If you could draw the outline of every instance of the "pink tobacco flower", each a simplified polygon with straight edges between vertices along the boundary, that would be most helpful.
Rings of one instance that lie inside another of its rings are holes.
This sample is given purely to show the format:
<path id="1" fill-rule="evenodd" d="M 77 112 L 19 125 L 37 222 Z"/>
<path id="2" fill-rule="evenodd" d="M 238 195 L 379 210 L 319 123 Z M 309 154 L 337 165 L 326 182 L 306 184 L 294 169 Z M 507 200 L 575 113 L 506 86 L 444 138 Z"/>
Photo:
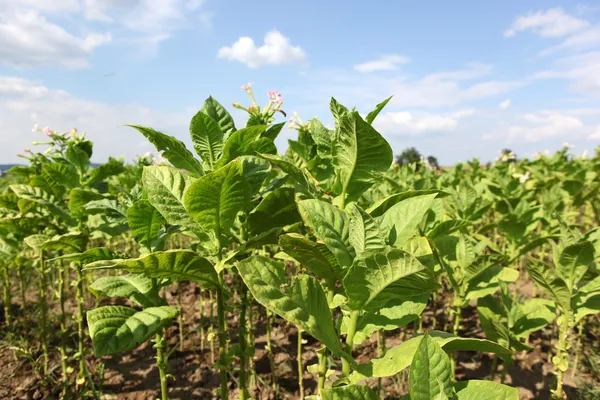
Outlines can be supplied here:
<path id="1" fill-rule="evenodd" d="M 242 85 L 240 89 L 243 90 L 247 91 L 250 90 L 253 85 L 253 82 L 249 82 L 249 83 Z"/>
<path id="2" fill-rule="evenodd" d="M 47 127 L 46 126 L 43 130 L 43 133 L 48 136 L 52 134 L 53 132 L 51 128 Z"/>
<path id="3" fill-rule="evenodd" d="M 277 91 L 269 91 L 268 94 L 270 101 L 274 103 L 282 103 L 283 101 L 283 96 Z"/>

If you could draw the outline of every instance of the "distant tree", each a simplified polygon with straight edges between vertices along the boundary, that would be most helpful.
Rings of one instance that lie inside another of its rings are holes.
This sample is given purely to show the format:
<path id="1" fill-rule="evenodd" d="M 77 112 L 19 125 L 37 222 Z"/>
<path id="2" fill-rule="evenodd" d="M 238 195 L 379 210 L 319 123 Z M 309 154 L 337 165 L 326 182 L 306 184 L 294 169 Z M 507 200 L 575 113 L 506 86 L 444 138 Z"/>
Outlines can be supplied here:
<path id="1" fill-rule="evenodd" d="M 432 168 L 437 170 L 438 169 L 440 168 L 439 163 L 436 157 L 431 155 L 427 157 L 427 160 L 429 164 Z"/>
<path id="2" fill-rule="evenodd" d="M 422 157 L 421 153 L 414 147 L 409 147 L 404 150 L 400 155 L 396 156 L 396 163 L 400 165 L 415 163 L 420 162 Z"/>

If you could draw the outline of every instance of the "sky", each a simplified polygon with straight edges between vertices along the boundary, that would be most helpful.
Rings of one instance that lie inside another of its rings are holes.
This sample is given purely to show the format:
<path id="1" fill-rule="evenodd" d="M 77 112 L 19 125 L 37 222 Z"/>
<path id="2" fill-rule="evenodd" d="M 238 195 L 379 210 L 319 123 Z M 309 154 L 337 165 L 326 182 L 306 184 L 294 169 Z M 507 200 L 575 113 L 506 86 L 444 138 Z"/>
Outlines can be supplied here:
<path id="1" fill-rule="evenodd" d="M 283 110 L 308 120 L 316 116 L 329 127 L 333 124 L 328 105 L 331 97 L 365 115 L 387 96 L 395 96 L 373 124 L 390 143 L 397 154 L 410 145 L 448 165 L 476 157 L 483 161 L 494 160 L 502 148 L 509 148 L 522 157 L 541 151 L 556 151 L 569 141 L 575 153 L 592 152 L 600 142 L 600 2 L 509 0 L 498 2 L 467 0 L 349 2 L 340 0 L 289 2 L 264 2 L 201 0 L 0 0 L 0 163 L 15 162 L 32 141 L 44 139 L 41 133 L 31 132 L 34 124 L 63 132 L 75 127 L 94 141 L 94 162 L 105 162 L 109 156 L 131 159 L 154 149 L 140 133 L 123 124 L 145 125 L 172 135 L 189 144 L 189 121 L 210 94 L 230 109 L 239 127 L 245 122 L 245 112 L 231 108 L 231 103 L 251 104 L 241 85 L 250 82 L 261 106 L 268 102 L 267 91 L 277 90 L 284 96 Z M 285 129 L 276 142 L 282 153 L 297 131 Z"/>

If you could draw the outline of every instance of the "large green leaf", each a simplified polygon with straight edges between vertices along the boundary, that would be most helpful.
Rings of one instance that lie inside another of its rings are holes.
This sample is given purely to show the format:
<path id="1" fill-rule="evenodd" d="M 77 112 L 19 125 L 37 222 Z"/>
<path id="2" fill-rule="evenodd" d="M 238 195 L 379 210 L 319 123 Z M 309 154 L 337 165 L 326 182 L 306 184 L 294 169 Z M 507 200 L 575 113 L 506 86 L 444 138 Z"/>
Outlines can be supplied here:
<path id="1" fill-rule="evenodd" d="M 217 123 L 213 118 L 200 110 L 191 120 L 189 129 L 195 151 L 209 167 L 212 170 L 222 154 L 224 144 L 223 137 L 223 133 Z"/>
<path id="2" fill-rule="evenodd" d="M 376 105 L 375 109 L 373 111 L 369 112 L 365 120 L 367 123 L 372 124 L 378 115 L 388 103 L 392 98 L 394 96 L 391 96 L 386 99 L 380 103 Z"/>
<path id="3" fill-rule="evenodd" d="M 157 131 L 151 128 L 133 125 L 127 125 L 141 132 L 155 147 L 158 151 L 162 152 L 162 156 L 170 161 L 173 166 L 186 170 L 197 176 L 203 176 L 204 172 L 201 164 L 186 147 L 184 143 L 173 137 Z"/>
<path id="4" fill-rule="evenodd" d="M 216 289 L 219 287 L 217 274 L 213 265 L 208 259 L 201 257 L 193 251 L 189 250 L 170 250 L 168 251 L 155 252 L 136 259 L 113 260 L 107 261 L 100 261 L 88 264 L 85 269 L 122 269 L 132 273 L 143 274 L 152 278 L 165 278 L 175 280 L 190 280 L 198 283 L 208 289 Z"/>
<path id="5" fill-rule="evenodd" d="M 433 201 L 437 193 L 407 198 L 399 202 L 387 210 L 378 220 L 381 231 L 386 232 L 390 244 L 395 244 L 399 246 L 403 245 L 408 239 L 418 233 L 417 228 L 425 215 L 430 208 Z"/>
<path id="6" fill-rule="evenodd" d="M 30 247 L 36 250 L 41 250 L 44 243 L 51 239 L 51 237 L 47 235 L 43 234 L 33 234 L 35 235 L 31 235 L 24 238 L 24 243 Z"/>
<path id="7" fill-rule="evenodd" d="M 426 333 L 422 339 L 416 351 L 411 364 L 409 379 L 410 395 L 410 400 L 418 400 L 447 399 L 452 398 L 452 383 L 451 385 L 452 373 L 451 362 L 448 356 L 436 342 Z"/>
<path id="8" fill-rule="evenodd" d="M 527 270 L 531 278 L 539 285 L 548 292 L 551 297 L 563 310 L 563 312 L 568 312 L 571 308 L 571 293 L 567 284 L 562 278 L 560 278 L 550 266 L 541 261 L 529 259 L 527 263 Z"/>
<path id="9" fill-rule="evenodd" d="M 236 130 L 233 118 L 225 108 L 216 100 L 211 96 L 204 101 L 201 111 L 216 121 L 223 135 L 224 141 Z"/>
<path id="10" fill-rule="evenodd" d="M 92 283 L 89 287 L 89 291 L 96 297 L 120 297 L 132 300 L 145 308 L 150 307 L 167 305 L 166 301 L 159 296 L 157 287 L 153 287 L 152 278 L 139 274 L 126 274 L 128 275 L 111 276 L 107 276 L 99 278 Z"/>
<path id="11" fill-rule="evenodd" d="M 83 264 L 87 264 L 98 261 L 105 260 L 111 260 L 117 258 L 117 254 L 111 250 L 107 248 L 101 247 L 90 249 L 80 253 L 72 253 L 60 256 L 51 260 L 57 260 L 62 259 L 70 261 L 75 261 L 80 262 Z"/>
<path id="12" fill-rule="evenodd" d="M 333 161 L 337 179 L 341 186 L 341 195 L 346 196 L 345 201 L 355 201 L 380 177 L 382 173 L 388 170 L 393 160 L 393 153 L 389 144 L 371 125 L 363 120 L 358 112 L 347 113 L 339 117 L 339 125 L 336 129 L 336 140 L 333 144 Z"/>
<path id="13" fill-rule="evenodd" d="M 276 189 L 268 194 L 248 216 L 248 227 L 250 234 L 256 234 L 270 230 L 276 227 L 284 227 L 300 221 L 300 217 L 295 199 L 295 192 L 293 188 L 285 187 Z"/>
<path id="14" fill-rule="evenodd" d="M 519 392 L 518 388 L 505 385 L 490 381 L 472 380 L 457 382 L 453 385 L 456 392 L 456 400 L 519 400 Z"/>
<path id="15" fill-rule="evenodd" d="M 557 273 L 563 278 L 571 292 L 574 286 L 583 276 L 591 264 L 594 260 L 594 247 L 592 243 L 588 241 L 583 241 L 565 247 L 560 254 L 559 258 L 555 264 Z"/>
<path id="16" fill-rule="evenodd" d="M 361 258 L 357 258 L 344 277 L 343 284 L 349 301 L 348 306 L 355 310 L 369 309 L 373 310 L 383 307 L 391 300 L 406 299 L 422 295 L 439 287 L 433 273 L 413 256 L 405 251 L 388 247 L 388 248 L 372 251 L 366 254 Z"/>
<path id="17" fill-rule="evenodd" d="M 346 385 L 348 386 L 339 387 L 328 389 L 323 389 L 321 393 L 321 400 L 379 400 L 380 398 L 372 389 L 367 386 L 361 385 Z"/>
<path id="18" fill-rule="evenodd" d="M 220 168 L 236 158 L 245 155 L 270 154 L 276 154 L 277 150 L 275 144 L 271 139 L 259 136 L 267 129 L 268 125 L 257 125 L 243 128 L 232 133 L 225 143 L 223 148 L 222 157 L 216 164 L 215 168 Z"/>
<path id="19" fill-rule="evenodd" d="M 265 180 L 271 171 L 271 165 L 268 161 L 261 157 L 246 155 L 238 158 L 242 166 L 243 174 L 247 181 L 251 191 L 250 196 L 256 195 L 260 190 Z"/>
<path id="20" fill-rule="evenodd" d="M 517 338 L 525 338 L 531 333 L 543 328 L 554 321 L 556 317 L 556 312 L 554 303 L 550 300 L 538 298 L 530 299 L 521 304 L 514 304 L 513 307 L 514 311 L 511 309 L 511 317 L 513 321 L 513 326 L 511 329 Z"/>
<path id="21" fill-rule="evenodd" d="M 42 205 L 52 213 L 69 220 L 71 218 L 68 212 L 60 202 L 51 194 L 39 188 L 23 184 L 14 184 L 9 187 L 19 198 L 28 200 Z"/>
<path id="22" fill-rule="evenodd" d="M 85 214 L 85 210 L 84 206 L 88 203 L 92 201 L 102 200 L 104 196 L 96 191 L 77 188 L 73 188 L 69 193 L 69 200 L 68 207 L 74 217 L 79 219 L 83 218 Z"/>
<path id="23" fill-rule="evenodd" d="M 386 246 L 384 238 L 378 225 L 373 218 L 358 206 L 354 204 L 350 207 L 349 214 L 349 239 L 357 255 L 359 255 L 367 251 L 383 248 Z"/>
<path id="24" fill-rule="evenodd" d="M 339 265 L 344 269 L 348 268 L 352 263 L 354 255 L 350 247 L 349 232 L 349 221 L 347 215 L 332 204 L 319 200 L 313 199 L 309 199 L 299 202 L 299 211 L 306 225 L 310 227 L 317 238 L 325 244 L 334 255 Z"/>
<path id="25" fill-rule="evenodd" d="M 287 291 L 281 289 L 289 283 L 285 280 L 285 266 L 268 258 L 260 256 L 255 256 L 242 260 L 239 264 L 238 269 L 247 287 L 258 302 L 278 315 L 301 328 L 306 332 L 320 341 L 336 356 L 340 356 L 343 351 L 333 324 L 333 320 L 326 296 L 321 286 L 314 278 L 307 275 L 298 276 Z"/>
<path id="26" fill-rule="evenodd" d="M 261 156 L 275 166 L 279 168 L 287 174 L 297 185 L 300 190 L 306 195 L 312 198 L 317 198 L 321 197 L 320 189 L 317 186 L 318 182 L 304 169 L 300 169 L 290 162 L 282 159 L 280 157 L 267 154 L 261 154 Z"/>
<path id="27" fill-rule="evenodd" d="M 417 190 L 401 192 L 402 193 L 396 193 L 387 197 L 377 201 L 366 210 L 371 216 L 375 218 L 381 216 L 392 207 L 398 203 L 403 201 L 412 197 L 418 197 L 427 195 L 436 194 L 436 198 L 441 198 L 446 197 L 450 194 L 439 190 L 429 189 L 431 190 Z"/>
<path id="28" fill-rule="evenodd" d="M 132 233 L 140 243 L 149 249 L 153 249 L 153 242 L 158 238 L 158 234 L 161 228 L 166 222 L 164 218 L 152 204 L 146 200 L 139 200 L 132 205 L 127 211 L 127 220 Z"/>
<path id="29" fill-rule="evenodd" d="M 122 160 L 118 160 L 110 157 L 108 161 L 104 164 L 100 165 L 96 167 L 91 170 L 89 180 L 88 178 L 87 184 L 92 184 L 90 183 L 102 181 L 108 178 L 119 174 L 126 170 Z"/>
<path id="30" fill-rule="evenodd" d="M 59 251 L 72 252 L 80 252 L 84 251 L 87 245 L 88 241 L 88 237 L 81 233 L 68 233 L 70 234 L 58 235 L 53 237 L 43 243 L 42 248 L 45 250 Z"/>
<path id="31" fill-rule="evenodd" d="M 205 231 L 214 231 L 218 241 L 221 235 L 229 236 L 238 213 L 248 208 L 248 196 L 249 188 L 242 172 L 242 166 L 237 160 L 196 180 L 184 194 L 184 204 L 190 215 Z"/>
<path id="32" fill-rule="evenodd" d="M 184 205 L 184 195 L 186 191 L 192 183 L 194 179 L 178 170 L 167 166 L 158 166 L 156 167 L 144 167 L 142 178 L 144 189 L 148 196 L 148 200 L 160 213 L 170 225 L 175 225 L 189 229 L 194 233 L 202 240 L 206 240 L 206 235 L 200 226 L 191 219 Z"/>
<path id="33" fill-rule="evenodd" d="M 316 243 L 297 233 L 290 233 L 279 237 L 279 244 L 282 250 L 320 278 L 326 281 L 328 287 L 334 287 L 337 280 L 343 279 L 343 272 L 334 256 L 327 247 L 323 244 Z"/>
<path id="34" fill-rule="evenodd" d="M 419 317 L 427 306 L 428 294 L 422 296 L 409 299 L 410 300 L 398 300 L 390 302 L 380 309 L 368 311 L 360 315 L 357 322 L 353 344 L 358 345 L 369 339 L 374 332 L 381 330 L 393 330 L 405 326 Z M 342 321 L 341 332 L 343 334 L 347 333 L 347 325 L 351 316 L 344 316 Z"/>
<path id="35" fill-rule="evenodd" d="M 106 306 L 87 311 L 87 320 L 90 334 L 94 348 L 94 352 L 97 357 L 131 350 L 148 340 L 164 328 L 168 326 L 178 311 L 168 306 L 152 307 L 139 311 L 132 308 L 120 306 Z"/>
<path id="36" fill-rule="evenodd" d="M 394 375 L 411 365 L 415 353 L 424 335 L 418 335 L 388 350 L 383 357 L 371 360 L 368 364 L 359 364 L 357 368 L 358 373 L 368 377 L 385 377 Z M 479 351 L 496 353 L 500 358 L 510 359 L 513 353 L 508 349 L 498 344 L 488 340 L 482 339 L 456 337 L 449 333 L 437 331 L 430 331 L 429 334 L 433 340 L 439 344 L 445 351 Z"/>

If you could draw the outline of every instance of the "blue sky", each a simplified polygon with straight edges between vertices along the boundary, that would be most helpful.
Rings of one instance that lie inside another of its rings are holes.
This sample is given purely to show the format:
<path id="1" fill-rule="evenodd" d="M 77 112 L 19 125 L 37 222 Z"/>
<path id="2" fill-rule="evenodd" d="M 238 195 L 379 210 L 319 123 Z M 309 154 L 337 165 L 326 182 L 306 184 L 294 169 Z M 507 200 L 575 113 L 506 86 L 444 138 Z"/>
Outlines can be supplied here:
<path id="1" fill-rule="evenodd" d="M 476 157 L 486 161 L 495 158 L 501 148 L 509 147 L 521 156 L 547 150 L 555 151 L 567 140 L 575 152 L 592 151 L 600 142 L 600 4 L 592 2 L 504 1 L 380 1 L 368 3 L 342 1 L 260 2 L 201 0 L 0 0 L 0 163 L 18 161 L 16 155 L 40 136 L 30 130 L 35 123 L 65 132 L 75 126 L 95 141 L 95 161 L 105 161 L 109 155 L 129 158 L 153 150 L 138 132 L 121 125 L 128 123 L 148 125 L 188 141 L 188 121 L 210 94 L 228 107 L 232 102 L 249 102 L 240 85 L 252 81 L 258 100 L 266 103 L 266 91 L 277 90 L 283 94 L 285 112 L 297 111 L 304 120 L 317 116 L 326 124 L 332 123 L 327 104 L 332 96 L 366 114 L 376 103 L 393 94 L 394 98 L 374 124 L 398 152 L 411 145 L 447 164 Z M 281 152 L 296 131 L 286 130 L 277 141 Z M 233 115 L 241 125 L 245 116 L 236 109 Z"/>

